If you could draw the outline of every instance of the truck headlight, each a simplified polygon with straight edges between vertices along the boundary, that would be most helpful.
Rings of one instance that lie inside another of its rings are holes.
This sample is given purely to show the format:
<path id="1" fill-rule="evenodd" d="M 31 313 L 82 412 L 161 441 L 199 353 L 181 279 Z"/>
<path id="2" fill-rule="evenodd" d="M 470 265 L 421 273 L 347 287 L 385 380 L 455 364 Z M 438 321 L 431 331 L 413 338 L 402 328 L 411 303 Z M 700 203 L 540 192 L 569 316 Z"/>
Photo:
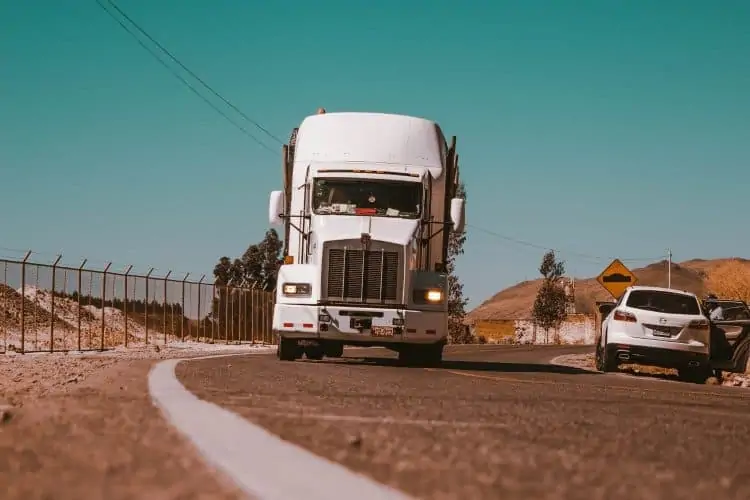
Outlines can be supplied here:
<path id="1" fill-rule="evenodd" d="M 282 287 L 282 293 L 287 296 L 309 295 L 311 290 L 311 285 L 308 283 L 284 283 Z"/>
<path id="2" fill-rule="evenodd" d="M 415 290 L 413 294 L 414 302 L 417 303 L 431 303 L 436 304 L 442 302 L 444 299 L 444 295 L 442 290 L 438 289 L 429 289 L 425 290 Z"/>

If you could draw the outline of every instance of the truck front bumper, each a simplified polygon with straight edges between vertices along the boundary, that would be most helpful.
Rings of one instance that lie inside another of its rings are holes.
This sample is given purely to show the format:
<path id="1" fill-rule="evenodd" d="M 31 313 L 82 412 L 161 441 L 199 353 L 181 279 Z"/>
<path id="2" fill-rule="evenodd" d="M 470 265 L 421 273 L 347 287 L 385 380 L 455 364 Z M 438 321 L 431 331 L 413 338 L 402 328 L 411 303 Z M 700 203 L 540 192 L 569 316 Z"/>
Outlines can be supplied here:
<path id="1" fill-rule="evenodd" d="M 354 307 L 282 304 L 277 303 L 274 308 L 273 329 L 275 334 L 285 339 L 341 341 L 350 344 L 375 345 L 402 344 L 432 344 L 446 339 L 448 331 L 447 324 L 447 313 L 438 311 L 424 311 L 404 309 L 381 309 L 373 307 Z M 363 328 L 355 324 L 364 318 L 371 323 Z M 321 315 L 329 317 L 329 321 L 321 321 Z"/>

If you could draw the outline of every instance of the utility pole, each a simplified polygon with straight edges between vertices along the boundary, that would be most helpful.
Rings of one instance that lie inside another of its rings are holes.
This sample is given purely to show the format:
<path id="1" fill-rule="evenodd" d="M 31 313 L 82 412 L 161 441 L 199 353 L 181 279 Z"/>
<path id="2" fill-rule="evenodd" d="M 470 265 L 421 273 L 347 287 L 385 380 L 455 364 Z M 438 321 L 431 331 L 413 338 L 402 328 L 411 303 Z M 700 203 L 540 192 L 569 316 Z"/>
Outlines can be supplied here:
<path id="1" fill-rule="evenodd" d="M 671 276 L 672 258 L 672 254 L 671 249 L 667 248 L 668 264 L 668 288 L 672 289 L 671 288 Z"/>

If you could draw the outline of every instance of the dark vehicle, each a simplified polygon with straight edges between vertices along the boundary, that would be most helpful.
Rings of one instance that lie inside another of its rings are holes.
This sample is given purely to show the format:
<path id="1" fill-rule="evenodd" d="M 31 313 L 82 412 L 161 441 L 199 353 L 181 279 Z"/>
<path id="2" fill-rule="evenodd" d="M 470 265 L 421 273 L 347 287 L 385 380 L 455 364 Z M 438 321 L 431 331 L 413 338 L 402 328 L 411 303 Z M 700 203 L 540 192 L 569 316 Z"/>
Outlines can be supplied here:
<path id="1" fill-rule="evenodd" d="M 709 298 L 703 301 L 702 308 L 711 323 L 711 365 L 716 370 L 737 373 L 742 373 L 746 370 L 750 348 L 750 309 L 744 301 Z M 722 307 L 722 319 L 711 319 L 711 314 L 717 307 Z"/>

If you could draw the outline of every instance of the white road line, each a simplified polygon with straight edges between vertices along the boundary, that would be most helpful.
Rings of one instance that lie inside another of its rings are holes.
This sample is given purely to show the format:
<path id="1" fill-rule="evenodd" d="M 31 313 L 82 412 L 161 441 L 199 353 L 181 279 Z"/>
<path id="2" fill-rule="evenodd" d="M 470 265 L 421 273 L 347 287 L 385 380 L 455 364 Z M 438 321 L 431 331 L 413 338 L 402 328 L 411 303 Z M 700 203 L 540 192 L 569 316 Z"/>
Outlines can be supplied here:
<path id="1" fill-rule="evenodd" d="M 399 491 L 384 485 L 281 439 L 266 430 L 219 406 L 200 399 L 186 389 L 177 379 L 174 367 L 183 360 L 170 359 L 156 364 L 150 372 L 148 382 L 151 398 L 170 423 L 193 443 L 206 461 L 231 478 L 244 493 L 257 500 L 328 500 L 357 498 L 357 500 L 408 500 L 412 498 Z M 229 357 L 221 355 L 209 357 Z"/>

